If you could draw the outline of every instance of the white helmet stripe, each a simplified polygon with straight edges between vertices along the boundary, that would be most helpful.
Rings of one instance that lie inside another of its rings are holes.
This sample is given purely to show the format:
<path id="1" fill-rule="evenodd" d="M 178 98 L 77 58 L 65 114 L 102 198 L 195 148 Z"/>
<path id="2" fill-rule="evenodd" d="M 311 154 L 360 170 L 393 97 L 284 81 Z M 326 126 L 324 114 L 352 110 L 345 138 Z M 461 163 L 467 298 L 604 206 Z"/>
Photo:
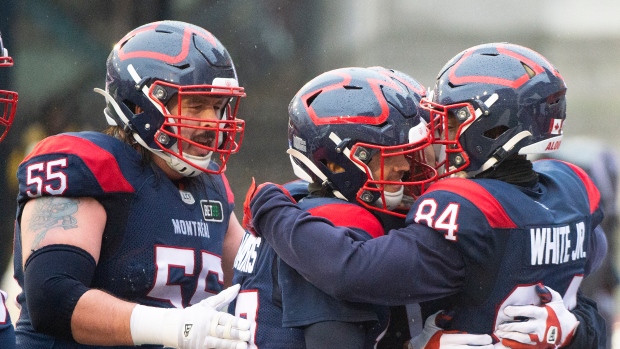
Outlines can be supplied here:
<path id="1" fill-rule="evenodd" d="M 143 93 L 147 98 L 158 110 L 163 115 L 165 115 L 160 105 L 150 98 L 149 97 L 149 88 L 145 85 L 144 85 L 141 90 Z M 127 68 L 128 71 L 130 75 L 134 80 L 137 84 L 142 80 L 135 69 L 132 64 L 129 64 Z"/>
<path id="2" fill-rule="evenodd" d="M 336 144 L 334 145 L 339 145 L 342 141 L 336 134 L 332 132 L 329 136 L 330 140 L 331 140 Z M 350 153 L 350 149 L 346 147 L 345 148 L 341 150 L 347 158 L 350 159 L 351 159 Z M 360 170 L 365 171 L 365 169 L 360 165 L 356 163 L 351 160 Z"/>
<path id="3" fill-rule="evenodd" d="M 290 148 L 286 151 L 290 156 L 295 158 L 302 162 L 311 171 L 324 183 L 328 183 L 328 178 L 321 172 L 319 168 L 302 153 L 295 149 Z M 311 178 L 307 178 L 306 176 L 300 176 L 297 172 L 297 168 L 296 163 L 292 162 L 295 173 L 302 179 L 312 182 Z M 347 200 L 339 191 L 333 190 L 334 195 L 338 198 L 345 200 Z"/>

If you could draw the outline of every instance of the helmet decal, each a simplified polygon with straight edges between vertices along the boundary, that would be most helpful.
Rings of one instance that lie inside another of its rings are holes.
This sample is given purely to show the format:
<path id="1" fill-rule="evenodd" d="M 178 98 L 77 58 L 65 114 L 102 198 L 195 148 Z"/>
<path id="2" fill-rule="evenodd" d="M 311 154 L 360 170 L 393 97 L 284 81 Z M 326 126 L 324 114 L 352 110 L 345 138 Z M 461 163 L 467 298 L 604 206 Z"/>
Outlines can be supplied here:
<path id="1" fill-rule="evenodd" d="M 512 80 L 505 77 L 497 76 L 499 72 L 494 66 L 488 66 L 489 75 L 467 75 L 457 76 L 459 67 L 463 62 L 467 62 L 467 58 L 476 52 L 476 47 L 470 49 L 459 59 L 450 71 L 448 78 L 451 83 L 457 85 L 461 85 L 471 83 L 477 83 L 501 85 L 516 89 L 531 79 L 531 75 L 542 74 L 545 70 L 543 67 L 531 59 L 512 50 L 501 44 L 497 44 L 497 50 L 499 53 L 512 58 L 526 65 L 531 71 L 530 73 L 526 72 L 519 76 L 515 76 Z M 532 50 L 524 48 L 548 64 L 551 65 L 545 58 Z M 561 77 L 558 71 L 554 69 L 552 73 L 560 78 Z M 486 45 L 480 45 L 481 48 Z"/>
<path id="2" fill-rule="evenodd" d="M 381 124 L 386 120 L 389 114 L 389 108 L 386 101 L 383 97 L 382 86 L 387 84 L 391 87 L 404 93 L 405 91 L 398 85 L 388 80 L 380 80 L 369 78 L 366 80 L 375 97 L 374 101 L 378 103 L 380 107 L 380 115 L 349 115 L 345 118 L 340 115 L 322 115 L 316 111 L 312 105 L 312 101 L 320 94 L 327 94 L 333 91 L 344 88 L 352 88 L 350 89 L 361 88 L 358 86 L 351 86 L 352 76 L 342 71 L 332 71 L 330 74 L 341 76 L 342 80 L 327 86 L 322 87 L 317 90 L 311 90 L 301 97 L 309 115 L 317 125 L 324 124 L 350 123 Z"/>
<path id="3" fill-rule="evenodd" d="M 184 28 L 180 52 L 175 56 L 171 56 L 160 52 L 141 50 L 142 51 L 125 52 L 125 42 L 134 36 L 142 32 L 154 30 L 163 22 L 157 22 L 131 32 L 122 39 L 119 42 L 118 56 L 121 61 L 134 58 L 146 58 L 158 60 L 170 64 L 175 64 L 181 62 L 186 59 L 189 53 L 191 40 L 192 35 L 198 35 L 211 43 L 212 45 L 217 46 L 218 43 L 214 36 L 209 32 L 205 31 L 198 31 L 191 27 Z"/>

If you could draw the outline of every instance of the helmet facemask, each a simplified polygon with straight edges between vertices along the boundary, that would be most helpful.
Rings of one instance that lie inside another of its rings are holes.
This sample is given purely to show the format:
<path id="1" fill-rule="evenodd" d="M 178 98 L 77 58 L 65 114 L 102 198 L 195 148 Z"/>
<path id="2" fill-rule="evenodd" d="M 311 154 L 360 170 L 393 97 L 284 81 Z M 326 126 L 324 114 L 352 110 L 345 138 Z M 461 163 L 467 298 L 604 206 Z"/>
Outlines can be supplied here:
<path id="1" fill-rule="evenodd" d="M 0 90 L 0 143 L 5 138 L 14 119 L 18 98 L 18 93 L 13 91 L 4 90 Z M 11 67 L 13 64 L 13 60 L 8 54 L 7 50 L 2 47 L 2 42 L 0 38 L 0 67 Z"/>
<path id="2" fill-rule="evenodd" d="M 356 195 L 356 199 L 360 204 L 368 209 L 374 210 L 404 218 L 415 199 L 422 195 L 430 184 L 437 180 L 437 172 L 434 166 L 435 161 L 433 152 L 430 147 L 432 138 L 428 132 L 425 123 L 421 123 L 418 128 L 413 128 L 410 135 L 419 129 L 424 128 L 424 133 L 417 139 L 408 144 L 385 146 L 362 143 L 357 143 L 353 145 L 348 156 L 366 175 L 366 180 Z"/>
<path id="3" fill-rule="evenodd" d="M 177 159 L 170 158 L 169 165 L 179 172 L 184 173 L 186 165 L 203 172 L 217 174 L 225 170 L 226 164 L 231 154 L 238 152 L 244 133 L 244 121 L 235 118 L 239 105 L 239 98 L 245 96 L 241 87 L 226 87 L 210 85 L 181 86 L 158 81 L 151 85 L 148 94 L 150 99 L 156 103 L 164 116 L 164 121 L 155 134 L 154 142 L 158 148 L 151 151 L 167 154 Z M 191 114 L 192 109 L 200 108 L 206 103 L 212 103 L 218 119 L 207 119 Z M 216 161 L 219 166 L 216 170 L 208 168 L 210 161 Z M 164 101 L 168 101 L 168 105 L 174 105 L 171 111 L 164 105 Z M 215 153 L 217 158 L 212 158 Z"/>
<path id="4" fill-rule="evenodd" d="M 470 103 L 462 103 L 446 106 L 435 103 L 423 98 L 421 102 L 421 107 L 428 111 L 430 115 L 430 121 L 429 125 L 430 131 L 433 136 L 433 145 L 436 156 L 436 162 L 435 167 L 437 170 L 440 178 L 450 177 L 462 171 L 468 167 L 470 163 L 469 158 L 459 140 L 460 137 L 472 122 L 474 122 L 476 113 Z"/>

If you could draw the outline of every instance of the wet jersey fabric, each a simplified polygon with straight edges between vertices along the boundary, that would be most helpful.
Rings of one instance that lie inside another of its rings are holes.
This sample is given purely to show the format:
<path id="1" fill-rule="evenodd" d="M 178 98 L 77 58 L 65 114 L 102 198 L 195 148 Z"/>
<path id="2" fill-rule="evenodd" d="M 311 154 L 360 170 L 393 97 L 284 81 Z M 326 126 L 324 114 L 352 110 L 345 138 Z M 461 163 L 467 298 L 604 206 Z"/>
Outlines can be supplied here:
<path id="1" fill-rule="evenodd" d="M 416 202 L 408 217 L 408 221 L 428 225 L 458 249 L 465 263 L 465 276 L 462 287 L 458 294 L 434 306 L 422 305 L 423 313 L 427 316 L 451 303 L 454 314 L 452 328 L 473 333 L 491 333 L 498 323 L 507 320 L 502 311 L 507 304 L 539 304 L 538 298 L 533 291 L 535 283 L 541 283 L 557 291 L 563 296 L 565 305 L 571 310 L 575 307 L 578 288 L 584 276 L 590 272 L 588 262 L 598 263 L 600 256 L 590 254 L 595 253 L 591 247 L 596 241 L 594 230 L 602 221 L 602 213 L 599 207 L 599 192 L 582 170 L 572 165 L 555 161 L 540 161 L 534 163 L 534 170 L 539 173 L 539 183 L 532 188 L 523 188 L 493 179 L 468 180 L 464 179 L 448 179 L 437 183 L 422 197 Z"/>
<path id="2" fill-rule="evenodd" d="M 319 322 L 328 321 L 356 322 L 365 325 L 368 334 L 365 340 L 368 347 L 372 347 L 387 325 L 389 313 L 388 308 L 337 300 L 321 291 L 305 280 L 293 269 L 278 259 L 272 248 L 262 238 L 246 233 L 235 261 L 235 276 L 232 282 L 241 284 L 241 290 L 235 306 L 235 315 L 251 318 L 255 327 L 251 341 L 251 348 L 305 348 L 303 327 Z M 377 218 L 361 207 L 338 199 L 312 196 L 308 196 L 307 182 L 295 181 L 283 185 L 299 203 L 301 207 L 316 216 L 324 218 L 334 225 L 342 225 L 353 229 L 352 238 L 361 241 L 384 234 L 384 230 Z"/>
<path id="3" fill-rule="evenodd" d="M 563 295 L 568 305 L 574 304 L 576 290 L 580 280 L 599 264 L 604 254 L 604 236 L 598 226 L 602 218 L 598 191 L 582 170 L 566 163 L 546 160 L 533 163 L 540 180 L 534 188 L 525 188 L 490 179 L 446 179 L 433 184 L 425 194 L 416 201 L 407 218 L 408 227 L 390 231 L 387 235 L 359 243 L 337 229 L 328 229 L 308 213 L 300 210 L 274 187 L 269 187 L 257 194 L 252 202 L 252 211 L 256 228 L 273 247 L 280 257 L 320 289 L 337 298 L 360 302 L 393 305 L 422 302 L 447 297 L 459 306 L 455 325 L 476 333 L 491 333 L 497 311 L 508 297 L 522 297 L 527 301 L 529 286 L 541 281 Z"/>
<path id="4" fill-rule="evenodd" d="M 11 320 L 10 315 L 6 306 L 7 299 L 7 295 L 4 291 L 0 290 L 0 348 L 4 348 L 9 349 L 15 348 L 15 334 L 13 325 Z"/>
<path id="5" fill-rule="evenodd" d="M 90 287 L 103 290 L 122 299 L 149 306 L 166 307 L 186 307 L 223 290 L 223 274 L 221 266 L 222 244 L 233 208 L 234 198 L 224 175 L 201 175 L 174 183 L 156 165 L 144 164 L 139 153 L 130 146 L 112 137 L 96 132 L 64 133 L 41 141 L 20 165 L 18 170 L 19 190 L 15 248 L 15 274 L 19 284 L 23 287 L 20 229 L 19 219 L 26 203 L 30 198 L 42 196 L 93 197 L 105 208 L 107 219 L 102 241 L 101 254 Z M 23 291 L 17 298 L 22 307 L 21 315 L 16 327 L 17 340 L 21 348 L 89 348 L 71 341 L 62 341 L 33 331 Z M 52 218 L 60 222 L 71 217 L 66 213 L 59 212 Z"/>
<path id="6" fill-rule="evenodd" d="M 249 349 L 257 348 L 272 349 L 305 349 L 303 330 L 295 328 L 287 328 L 282 326 L 282 295 L 278 280 L 278 269 L 277 256 L 269 244 L 260 237 L 256 237 L 246 231 L 234 262 L 234 271 L 233 284 L 240 284 L 241 288 L 238 296 L 230 305 L 229 310 L 232 314 L 251 320 L 253 328 L 251 330 L 252 336 L 249 342 Z M 308 194 L 307 183 L 301 180 L 288 183 L 284 185 L 294 198 L 300 199 Z"/>
<path id="7" fill-rule="evenodd" d="M 306 280 L 296 271 L 280 259 L 278 266 L 279 274 L 279 282 L 282 290 L 283 304 L 283 327 L 304 327 L 318 322 L 333 321 L 355 323 L 364 326 L 366 335 L 365 342 L 365 348 L 373 348 L 378 339 L 387 327 L 389 316 L 389 308 L 370 304 L 345 301 L 337 299 L 320 290 Z M 367 210 L 360 206 L 340 199 L 313 196 L 309 196 L 298 202 L 300 207 L 316 217 L 321 217 L 336 227 L 345 227 L 350 228 L 344 234 L 350 234 L 351 238 L 357 242 L 362 242 L 375 237 L 384 235 L 384 230 L 379 220 Z M 325 264 L 324 268 L 337 267 Z"/>

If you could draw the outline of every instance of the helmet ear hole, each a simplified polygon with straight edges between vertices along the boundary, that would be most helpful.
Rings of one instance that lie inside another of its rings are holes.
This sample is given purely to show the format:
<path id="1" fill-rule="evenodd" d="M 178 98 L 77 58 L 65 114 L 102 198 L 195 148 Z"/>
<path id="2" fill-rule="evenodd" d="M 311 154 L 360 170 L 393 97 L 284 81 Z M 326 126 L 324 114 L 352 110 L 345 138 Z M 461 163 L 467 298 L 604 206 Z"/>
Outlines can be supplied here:
<path id="1" fill-rule="evenodd" d="M 308 98 L 307 98 L 306 102 L 306 106 L 309 107 L 317 97 L 321 94 L 322 90 L 319 90 L 314 94 Z"/>
<path id="2" fill-rule="evenodd" d="M 498 138 L 505 132 L 510 128 L 504 125 L 500 125 L 486 131 L 482 134 L 486 137 L 494 140 Z"/>
<path id="3" fill-rule="evenodd" d="M 530 67 L 526 64 L 522 62 L 522 65 L 525 70 L 527 74 L 530 79 L 534 77 L 536 74 L 536 72 Z"/>
<path id="4" fill-rule="evenodd" d="M 334 174 L 337 173 L 341 173 L 346 171 L 345 168 L 344 168 L 337 164 L 333 162 L 322 161 L 327 169 L 332 173 Z"/>

